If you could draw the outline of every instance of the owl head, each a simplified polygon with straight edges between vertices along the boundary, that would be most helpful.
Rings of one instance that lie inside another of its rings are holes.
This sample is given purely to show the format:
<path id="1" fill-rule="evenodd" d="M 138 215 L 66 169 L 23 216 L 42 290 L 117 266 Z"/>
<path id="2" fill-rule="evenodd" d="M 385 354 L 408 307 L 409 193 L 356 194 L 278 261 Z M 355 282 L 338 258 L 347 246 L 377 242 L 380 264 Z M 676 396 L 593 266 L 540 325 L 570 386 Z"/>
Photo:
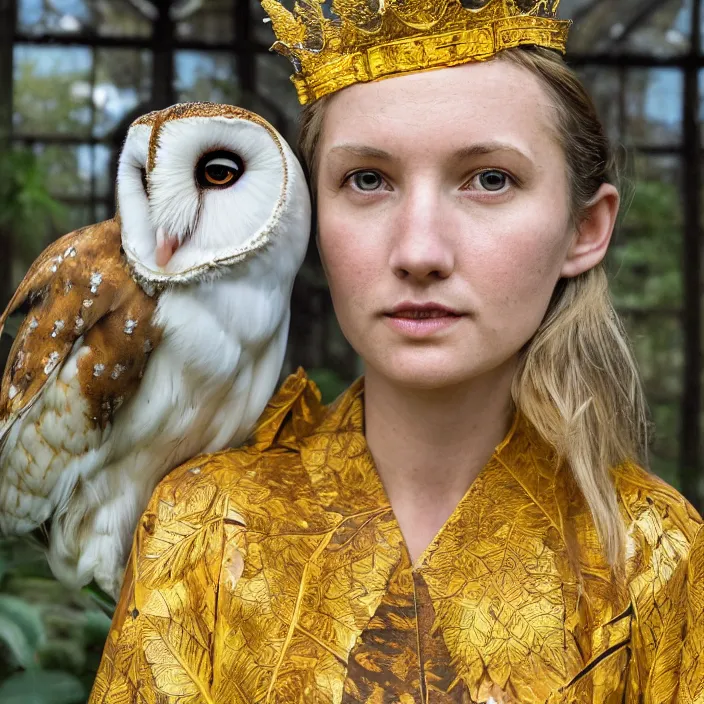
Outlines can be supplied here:
<path id="1" fill-rule="evenodd" d="M 119 161 L 117 185 L 118 214 L 125 254 L 138 280 L 149 285 L 187 283 L 199 280 L 251 258 L 265 249 L 294 247 L 296 252 L 305 251 L 310 229 L 310 197 L 302 169 L 290 147 L 272 126 L 259 116 L 237 107 L 208 103 L 184 103 L 143 116 L 130 126 Z"/>

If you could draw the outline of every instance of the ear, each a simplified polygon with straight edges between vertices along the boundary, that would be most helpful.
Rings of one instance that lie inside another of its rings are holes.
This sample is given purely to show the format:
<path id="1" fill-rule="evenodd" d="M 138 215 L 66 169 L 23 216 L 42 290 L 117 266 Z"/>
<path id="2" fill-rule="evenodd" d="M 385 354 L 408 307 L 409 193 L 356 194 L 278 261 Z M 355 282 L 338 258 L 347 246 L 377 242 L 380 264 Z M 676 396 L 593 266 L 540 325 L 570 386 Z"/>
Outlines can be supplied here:
<path id="1" fill-rule="evenodd" d="M 588 206 L 587 211 L 578 226 L 561 271 L 561 277 L 573 278 L 593 268 L 603 261 L 610 243 L 618 214 L 620 199 L 618 191 L 612 184 L 603 184 Z"/>

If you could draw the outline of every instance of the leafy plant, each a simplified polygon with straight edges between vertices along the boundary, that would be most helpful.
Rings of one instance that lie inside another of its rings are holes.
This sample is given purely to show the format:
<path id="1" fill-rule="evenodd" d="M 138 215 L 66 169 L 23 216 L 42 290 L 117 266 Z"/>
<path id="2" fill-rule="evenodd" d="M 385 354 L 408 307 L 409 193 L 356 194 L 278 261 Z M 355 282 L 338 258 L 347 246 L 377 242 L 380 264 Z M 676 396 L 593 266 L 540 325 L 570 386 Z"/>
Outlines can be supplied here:
<path id="1" fill-rule="evenodd" d="M 110 625 L 109 612 L 114 604 L 90 587 L 77 592 L 68 589 L 55 580 L 50 572 L 41 545 L 31 538 L 5 538 L 0 541 L 0 701 L 6 704 L 80 704 L 87 700 Z"/>
<path id="2" fill-rule="evenodd" d="M 0 700 L 5 704 L 79 704 L 86 701 L 111 619 L 100 609 L 88 591 L 73 593 L 55 580 L 51 574 L 40 544 L 30 538 L 1 538 L 0 543 Z M 52 229 L 59 229 L 66 210 L 50 195 L 45 172 L 31 149 L 0 150 L 0 248 L 5 259 L 3 273 L 12 279 L 11 263 L 22 273 L 47 242 Z M 17 321 L 8 321 L 2 337 L 14 336 Z"/>
<path id="3" fill-rule="evenodd" d="M 5 704 L 78 704 L 85 700 L 85 692 L 82 683 L 68 673 L 59 671 L 46 671 L 32 672 L 24 671 L 14 675 L 0 685 L 0 700 Z"/>
<path id="4" fill-rule="evenodd" d="M 679 451 L 680 401 L 682 392 L 683 340 L 680 311 L 683 304 L 682 260 L 682 220 L 680 194 L 676 183 L 661 179 L 657 180 L 651 176 L 638 179 L 619 234 L 610 252 L 611 290 L 617 308 L 624 317 L 640 368 L 655 429 L 651 450 L 651 468 L 668 482 L 676 486 L 680 484 Z"/>
<path id="5" fill-rule="evenodd" d="M 347 387 L 350 384 L 331 370 L 323 368 L 313 368 L 306 371 L 310 379 L 314 381 L 321 391 L 322 399 L 324 403 L 330 403 L 336 399 Z"/>
<path id="6" fill-rule="evenodd" d="M 50 226 L 59 228 L 65 215 L 65 208 L 51 196 L 47 183 L 46 175 L 35 154 L 29 148 L 0 150 L 0 230 L 6 239 L 11 239 L 11 252 L 25 264 L 29 264 L 46 243 L 47 232 Z"/>

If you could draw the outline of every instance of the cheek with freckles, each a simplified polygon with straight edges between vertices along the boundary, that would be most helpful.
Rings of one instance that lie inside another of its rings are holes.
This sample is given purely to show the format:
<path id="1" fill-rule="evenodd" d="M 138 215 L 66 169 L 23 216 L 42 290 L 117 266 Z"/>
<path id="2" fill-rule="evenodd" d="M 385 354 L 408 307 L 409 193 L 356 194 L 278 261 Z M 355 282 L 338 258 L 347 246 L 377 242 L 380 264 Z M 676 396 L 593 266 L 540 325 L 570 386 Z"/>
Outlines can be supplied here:
<path id="1" fill-rule="evenodd" d="M 370 237 L 370 230 L 360 231 L 354 225 L 354 219 L 335 216 L 334 208 L 325 208 L 319 215 L 319 232 L 318 245 L 338 320 L 343 331 L 353 345 L 355 345 L 355 328 L 359 326 L 364 313 L 372 312 L 381 303 L 373 300 L 376 284 L 383 275 L 385 260 L 380 238 Z"/>
<path id="2" fill-rule="evenodd" d="M 505 228 L 494 246 L 488 249 L 472 263 L 468 262 L 467 277 L 479 301 L 478 320 L 486 328 L 487 342 L 508 352 L 516 352 L 532 337 L 539 327 L 545 315 L 562 267 L 569 243 L 566 221 L 558 211 L 553 218 L 525 219 L 520 228 Z"/>
<path id="3" fill-rule="evenodd" d="M 389 270 L 388 254 L 383 227 L 360 227 L 357 219 L 341 214 L 339 208 L 327 207 L 321 209 L 319 245 L 339 323 L 347 339 L 367 362 L 414 374 L 417 363 L 427 369 L 428 365 L 464 376 L 485 372 L 503 363 L 518 352 L 537 330 L 547 309 L 568 245 L 566 208 L 545 201 L 538 204 L 523 204 L 519 213 L 495 213 L 485 219 L 468 219 L 462 211 L 455 212 L 453 229 L 456 233 L 456 268 L 448 284 L 453 292 L 452 300 L 460 306 L 464 301 L 473 314 L 472 320 L 451 338 L 455 342 L 425 348 L 422 353 L 416 346 L 396 344 L 373 315 L 390 303 L 388 292 L 395 289 L 393 272 Z M 433 289 L 424 295 L 437 296 Z"/>

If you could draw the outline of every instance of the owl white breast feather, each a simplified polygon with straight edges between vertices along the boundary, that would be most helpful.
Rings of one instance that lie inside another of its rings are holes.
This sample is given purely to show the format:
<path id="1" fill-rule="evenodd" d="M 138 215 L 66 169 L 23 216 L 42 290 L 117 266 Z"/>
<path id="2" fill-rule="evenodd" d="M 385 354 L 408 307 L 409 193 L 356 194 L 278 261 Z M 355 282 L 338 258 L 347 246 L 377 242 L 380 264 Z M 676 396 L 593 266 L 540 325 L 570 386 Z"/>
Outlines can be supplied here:
<path id="1" fill-rule="evenodd" d="M 73 232 L 54 243 L 35 261 L 0 320 L 0 332 L 8 316 L 17 310 L 26 313 L 4 372 L 0 394 L 0 532 L 21 535 L 50 520 L 48 559 L 56 576 L 77 587 L 94 579 L 110 594 L 117 594 L 134 528 L 157 482 L 174 467 L 197 454 L 239 444 L 248 436 L 277 384 L 285 352 L 293 281 L 306 253 L 310 229 L 310 199 L 302 168 L 283 138 L 261 117 L 231 106 L 191 102 L 141 117 L 130 127 L 120 159 L 117 184 L 118 212 L 114 219 Z"/>

